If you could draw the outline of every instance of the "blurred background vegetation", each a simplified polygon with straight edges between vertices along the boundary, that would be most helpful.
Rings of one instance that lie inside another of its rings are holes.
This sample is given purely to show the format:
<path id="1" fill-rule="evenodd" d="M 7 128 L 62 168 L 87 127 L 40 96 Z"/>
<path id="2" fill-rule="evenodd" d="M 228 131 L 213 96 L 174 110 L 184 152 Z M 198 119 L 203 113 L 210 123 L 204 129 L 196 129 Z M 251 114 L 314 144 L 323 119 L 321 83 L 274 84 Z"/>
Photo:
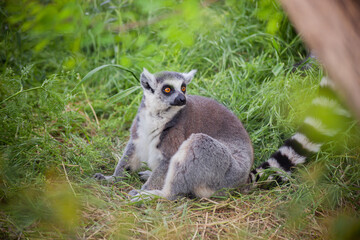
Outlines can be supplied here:
<path id="1" fill-rule="evenodd" d="M 9 0 L 0 2 L 0 226 L 0 239 L 27 238 L 107 238 L 123 239 L 134 238 L 234 238 L 261 239 L 279 238 L 294 239 L 314 238 L 325 239 L 351 239 L 359 233 L 360 182 L 358 131 L 356 124 L 349 125 L 339 143 L 333 142 L 306 167 L 299 170 L 290 184 L 267 191 L 258 189 L 249 194 L 231 193 L 229 198 L 211 202 L 183 199 L 175 203 L 166 201 L 152 202 L 139 206 L 129 203 L 126 196 L 127 191 L 142 185 L 135 174 L 129 175 L 126 181 L 110 185 L 97 184 L 91 177 L 95 172 L 112 173 L 116 162 L 112 152 L 121 153 L 129 134 L 128 130 L 135 115 L 142 95 L 137 78 L 144 67 L 153 72 L 166 70 L 184 72 L 194 68 L 199 70 L 189 89 L 189 93 L 212 97 L 228 107 L 241 119 L 249 133 L 254 145 L 256 165 L 266 159 L 299 125 L 323 74 L 322 70 L 315 62 L 311 70 L 292 72 L 293 64 L 306 57 L 306 49 L 277 2 L 273 0 L 180 1 L 166 0 L 135 1 L 127 0 Z"/>

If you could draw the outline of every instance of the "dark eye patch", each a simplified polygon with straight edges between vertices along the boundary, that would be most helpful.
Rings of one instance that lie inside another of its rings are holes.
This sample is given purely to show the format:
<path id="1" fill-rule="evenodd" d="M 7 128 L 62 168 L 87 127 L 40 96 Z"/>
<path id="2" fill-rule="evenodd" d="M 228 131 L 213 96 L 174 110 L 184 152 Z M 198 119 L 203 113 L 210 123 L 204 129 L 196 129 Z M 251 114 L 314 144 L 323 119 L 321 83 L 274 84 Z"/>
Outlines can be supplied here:
<path id="1" fill-rule="evenodd" d="M 186 84 L 183 83 L 181 87 L 181 90 L 184 94 L 186 91 Z"/>

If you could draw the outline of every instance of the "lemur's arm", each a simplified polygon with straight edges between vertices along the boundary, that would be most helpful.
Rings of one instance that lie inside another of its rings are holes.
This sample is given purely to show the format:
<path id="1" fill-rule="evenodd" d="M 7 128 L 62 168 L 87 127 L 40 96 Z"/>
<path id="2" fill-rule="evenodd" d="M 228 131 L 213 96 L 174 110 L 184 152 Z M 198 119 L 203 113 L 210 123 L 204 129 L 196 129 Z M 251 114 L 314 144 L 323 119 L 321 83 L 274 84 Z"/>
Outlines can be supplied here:
<path id="1" fill-rule="evenodd" d="M 161 190 L 164 184 L 167 172 L 168 172 L 169 164 L 170 161 L 167 159 L 162 159 L 160 162 L 158 167 L 154 169 L 154 170 L 146 182 L 142 187 L 141 190 Z"/>
<path id="2" fill-rule="evenodd" d="M 130 139 L 128 143 L 121 158 L 119 158 L 119 160 L 113 175 L 109 176 L 106 176 L 100 173 L 96 173 L 94 176 L 95 179 L 100 180 L 104 180 L 104 179 L 110 182 L 116 180 L 116 177 L 122 177 L 124 173 L 124 170 L 130 167 L 132 160 L 134 160 L 135 156 L 135 147 L 131 138 Z"/>

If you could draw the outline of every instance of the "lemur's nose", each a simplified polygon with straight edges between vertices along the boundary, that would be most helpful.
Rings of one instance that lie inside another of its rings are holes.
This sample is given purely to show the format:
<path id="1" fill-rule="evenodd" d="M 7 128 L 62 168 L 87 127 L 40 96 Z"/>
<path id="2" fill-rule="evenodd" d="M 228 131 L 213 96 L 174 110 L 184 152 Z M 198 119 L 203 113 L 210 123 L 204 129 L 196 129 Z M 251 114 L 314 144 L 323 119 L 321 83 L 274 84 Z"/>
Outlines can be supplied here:
<path id="1" fill-rule="evenodd" d="M 177 106 L 181 106 L 186 104 L 186 100 L 185 96 L 181 94 L 182 95 L 177 96 L 174 100 L 174 104 L 173 105 Z"/>

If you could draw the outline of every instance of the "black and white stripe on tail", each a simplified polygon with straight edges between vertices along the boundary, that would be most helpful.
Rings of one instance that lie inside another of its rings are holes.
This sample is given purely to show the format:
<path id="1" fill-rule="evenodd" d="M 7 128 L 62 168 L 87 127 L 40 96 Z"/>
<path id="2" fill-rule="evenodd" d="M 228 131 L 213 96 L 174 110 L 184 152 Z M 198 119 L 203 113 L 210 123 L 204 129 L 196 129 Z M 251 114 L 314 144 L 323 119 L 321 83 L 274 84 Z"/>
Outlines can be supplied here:
<path id="1" fill-rule="evenodd" d="M 334 92 L 334 87 L 331 81 L 326 76 L 321 80 L 318 96 L 314 99 L 302 125 L 297 132 L 284 143 L 268 160 L 264 162 L 250 173 L 249 182 L 257 182 L 260 180 L 271 180 L 273 179 L 278 182 L 287 181 L 293 170 L 296 165 L 305 163 L 310 156 L 320 151 L 321 146 L 336 136 L 340 132 L 344 122 L 349 120 L 351 116 L 349 112 L 345 109 Z M 276 173 L 268 175 L 264 175 L 266 169 L 273 169 Z"/>

